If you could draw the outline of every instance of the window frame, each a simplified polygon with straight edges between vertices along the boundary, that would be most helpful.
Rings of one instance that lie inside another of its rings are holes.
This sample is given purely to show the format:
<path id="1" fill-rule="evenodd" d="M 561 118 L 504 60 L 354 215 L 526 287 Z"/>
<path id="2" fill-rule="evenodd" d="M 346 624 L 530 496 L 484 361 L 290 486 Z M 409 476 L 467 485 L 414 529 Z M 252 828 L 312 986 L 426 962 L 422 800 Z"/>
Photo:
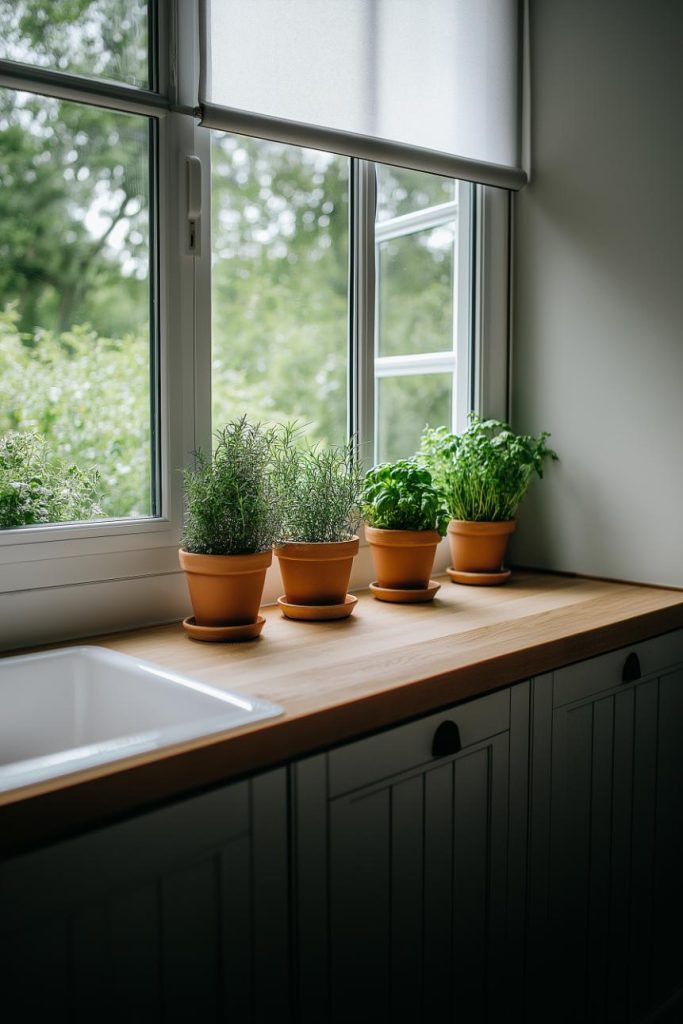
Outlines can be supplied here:
<path id="1" fill-rule="evenodd" d="M 196 42 L 192 4 L 153 1 L 150 5 L 151 37 L 157 46 L 156 72 L 150 76 L 157 89 L 144 89 L 0 61 L 0 86 L 146 117 L 155 126 L 149 134 L 156 139 L 156 153 L 150 169 L 150 193 L 156 229 L 151 239 L 150 278 L 155 287 L 156 316 L 150 318 L 151 330 L 156 333 L 156 361 L 151 378 L 150 411 L 157 405 L 160 515 L 132 520 L 122 519 L 25 527 L 0 532 L 0 613 L 4 623 L 0 649 L 45 639 L 70 635 L 61 610 L 68 606 L 79 611 L 77 635 L 134 624 L 146 602 L 143 591 L 156 592 L 159 579 L 171 580 L 178 572 L 177 549 L 182 523 L 182 475 L 171 468 L 184 465 L 198 443 L 195 419 L 195 282 L 197 258 L 185 246 L 185 159 L 196 150 L 195 96 L 192 91 Z M 43 626 L 25 629 L 26 609 L 41 608 Z M 130 603 L 131 583 L 139 583 L 140 601 Z M 179 607 L 184 591 L 176 585 L 173 604 Z M 175 59 L 178 41 L 183 40 L 184 60 Z M 161 617 L 169 618 L 169 603 L 161 601 Z M 90 608 L 94 599 L 100 607 Z"/>
<path id="2" fill-rule="evenodd" d="M 151 0 L 158 52 L 156 89 L 146 90 L 0 61 L 0 86 L 146 116 L 157 123 L 156 199 L 158 295 L 158 387 L 161 515 L 151 518 L 27 527 L 0 532 L 0 650 L 179 619 L 187 607 L 186 586 L 176 558 L 183 513 L 181 468 L 189 462 L 193 450 L 211 445 L 211 306 L 210 129 L 198 126 L 196 116 L 199 48 L 197 0 Z M 467 373 L 455 373 L 455 429 L 464 427 L 467 408 L 506 418 L 508 399 L 509 272 L 510 202 L 508 191 L 472 184 L 466 212 L 458 199 L 458 292 L 471 295 L 472 301 L 458 304 L 456 367 L 467 364 Z M 375 444 L 376 240 L 374 233 L 377 189 L 374 165 L 352 157 L 350 165 L 348 432 L 357 435 L 368 463 Z M 200 158 L 202 205 L 197 246 L 193 252 L 188 246 L 187 193 L 187 160 L 194 155 Z M 368 551 L 357 562 L 351 584 L 357 587 L 371 580 Z M 276 567 L 272 568 L 263 598 L 270 602 L 280 593 Z M 474 262 L 468 250 L 475 234 L 479 239 Z"/>

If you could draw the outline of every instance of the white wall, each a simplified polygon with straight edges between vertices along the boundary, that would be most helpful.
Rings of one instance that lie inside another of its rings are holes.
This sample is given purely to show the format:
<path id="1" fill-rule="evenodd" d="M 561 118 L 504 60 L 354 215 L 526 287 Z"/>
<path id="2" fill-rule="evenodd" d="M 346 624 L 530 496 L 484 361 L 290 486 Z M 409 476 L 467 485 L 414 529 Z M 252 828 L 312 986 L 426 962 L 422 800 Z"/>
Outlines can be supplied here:
<path id="1" fill-rule="evenodd" d="M 550 430 L 561 459 L 532 490 L 523 506 L 514 551 L 516 563 L 683 587 L 683 0 L 530 0 L 531 38 L 532 184 L 516 197 L 512 419 L 517 430 Z"/>

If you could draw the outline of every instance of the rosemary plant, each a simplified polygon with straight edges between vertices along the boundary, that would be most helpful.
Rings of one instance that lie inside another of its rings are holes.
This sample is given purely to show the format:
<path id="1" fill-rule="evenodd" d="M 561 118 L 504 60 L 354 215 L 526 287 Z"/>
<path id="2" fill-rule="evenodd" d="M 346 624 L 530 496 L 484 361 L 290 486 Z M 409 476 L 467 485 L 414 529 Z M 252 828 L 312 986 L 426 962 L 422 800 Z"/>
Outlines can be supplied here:
<path id="1" fill-rule="evenodd" d="M 383 529 L 420 531 L 437 529 L 441 536 L 445 535 L 449 516 L 442 498 L 433 486 L 431 475 L 427 469 L 419 466 L 414 458 L 376 466 L 366 474 L 364 488 L 361 498 L 362 515 L 370 526 Z"/>
<path id="2" fill-rule="evenodd" d="M 459 435 L 452 434 L 444 427 L 424 430 L 418 461 L 431 472 L 435 487 L 444 498 L 449 514 L 453 519 L 480 522 L 505 521 L 513 519 L 534 474 L 543 477 L 543 463 L 546 458 L 556 460 L 559 456 L 545 444 L 550 433 L 544 432 L 537 437 L 515 434 L 507 424 L 494 420 L 483 421 L 476 414 L 470 413 L 468 429 Z"/>
<path id="3" fill-rule="evenodd" d="M 323 446 L 303 447 L 296 443 L 296 428 L 291 426 L 285 428 L 285 439 L 279 450 L 278 485 L 284 516 L 282 540 L 303 543 L 339 542 L 351 539 L 357 531 L 360 523 L 359 503 L 363 480 L 363 471 L 357 456 L 356 446 L 353 440 L 342 446 Z"/>
<path id="4" fill-rule="evenodd" d="M 200 451 L 195 453 L 194 466 L 184 472 L 186 510 L 182 546 L 187 552 L 218 555 L 251 554 L 270 549 L 281 532 L 282 512 L 277 496 L 274 467 L 282 440 L 282 428 L 266 428 L 259 424 L 251 424 L 244 418 L 229 423 L 216 434 L 216 443 L 211 458 Z"/>

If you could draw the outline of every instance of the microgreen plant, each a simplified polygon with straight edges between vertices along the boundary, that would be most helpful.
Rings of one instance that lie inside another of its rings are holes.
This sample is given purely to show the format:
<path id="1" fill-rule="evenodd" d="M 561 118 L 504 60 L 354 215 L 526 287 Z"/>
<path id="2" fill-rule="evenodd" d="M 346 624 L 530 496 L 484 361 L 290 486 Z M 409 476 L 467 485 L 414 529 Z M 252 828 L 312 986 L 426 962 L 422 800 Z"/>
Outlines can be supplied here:
<path id="1" fill-rule="evenodd" d="M 356 446 L 353 440 L 342 446 L 303 446 L 297 443 L 297 428 L 290 425 L 285 431 L 285 440 L 279 450 L 278 485 L 284 516 L 283 540 L 302 543 L 338 542 L 351 539 L 358 529 L 360 520 L 359 502 L 363 479 L 363 471 L 357 456 Z"/>
<path id="2" fill-rule="evenodd" d="M 379 464 L 366 474 L 361 506 L 363 516 L 370 526 L 382 529 L 403 530 L 438 530 L 441 536 L 445 535 L 449 516 L 442 498 L 433 486 L 430 472 L 413 460 L 398 460 L 392 464 Z"/>
<path id="3" fill-rule="evenodd" d="M 444 427 L 424 430 L 418 461 L 431 472 L 434 484 L 445 500 L 450 516 L 454 519 L 479 522 L 512 520 L 525 494 L 534 473 L 542 478 L 544 459 L 557 460 L 557 454 L 545 444 L 549 434 L 545 431 L 537 437 L 515 434 L 507 424 L 494 420 L 484 421 L 471 412 L 468 427 L 461 435 L 454 435 Z"/>
<path id="4" fill-rule="evenodd" d="M 229 423 L 216 434 L 216 443 L 210 458 L 200 451 L 195 453 L 193 467 L 184 472 L 186 511 L 182 545 L 185 550 L 193 553 L 222 555 L 259 553 L 270 549 L 280 533 L 282 517 L 275 481 L 274 466 L 282 439 L 282 428 L 266 428 L 259 424 L 251 424 L 244 418 Z"/>

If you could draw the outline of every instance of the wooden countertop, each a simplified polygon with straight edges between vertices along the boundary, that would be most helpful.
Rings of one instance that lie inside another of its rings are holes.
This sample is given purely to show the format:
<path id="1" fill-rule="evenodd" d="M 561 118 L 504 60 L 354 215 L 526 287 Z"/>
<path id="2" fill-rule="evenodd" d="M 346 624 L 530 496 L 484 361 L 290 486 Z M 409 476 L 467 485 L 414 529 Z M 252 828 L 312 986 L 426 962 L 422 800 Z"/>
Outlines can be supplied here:
<path id="1" fill-rule="evenodd" d="M 267 621 L 260 640 L 241 644 L 204 644 L 187 639 L 179 623 L 86 641 L 152 661 L 219 687 L 231 688 L 280 703 L 286 710 L 282 717 L 6 793 L 0 795 L 0 853 L 8 854 L 226 779 L 253 772 L 589 657 L 683 627 L 683 592 L 567 576 L 517 571 L 507 585 L 497 588 L 462 587 L 444 579 L 434 604 L 409 606 L 380 603 L 363 591 L 353 617 L 329 624 L 286 621 L 275 606 L 264 609 Z"/>

